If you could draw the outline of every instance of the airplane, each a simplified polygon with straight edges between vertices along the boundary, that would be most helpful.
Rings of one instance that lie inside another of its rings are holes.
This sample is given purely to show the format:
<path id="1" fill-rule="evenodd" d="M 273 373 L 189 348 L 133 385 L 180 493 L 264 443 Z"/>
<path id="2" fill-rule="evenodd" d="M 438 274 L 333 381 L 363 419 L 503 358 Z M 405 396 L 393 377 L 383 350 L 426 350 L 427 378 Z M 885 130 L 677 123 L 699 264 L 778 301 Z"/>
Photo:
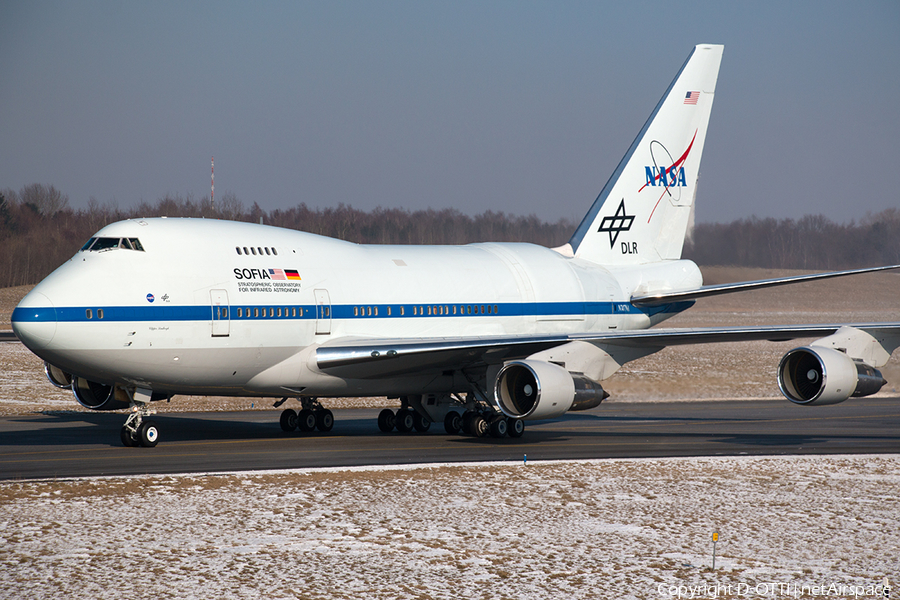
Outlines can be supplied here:
<path id="1" fill-rule="evenodd" d="M 777 369 L 778 386 L 789 401 L 802 405 L 826 405 L 876 393 L 886 382 L 879 371 L 900 343 L 900 323 L 841 324 L 669 329 L 653 327 L 708 296 L 900 267 L 896 265 L 704 287 L 698 265 L 681 258 L 696 193 L 700 165 L 723 49 L 721 45 L 701 44 L 692 51 L 567 244 L 554 249 L 526 243 L 479 243 L 457 246 L 362 245 L 303 232 L 244 222 L 164 217 L 123 220 L 103 227 L 70 259 L 31 290 L 13 311 L 12 326 L 17 337 L 42 360 L 50 383 L 72 390 L 80 405 L 98 411 L 131 408 L 120 434 L 124 446 L 155 447 L 160 437 L 151 402 L 182 394 L 279 398 L 274 407 L 299 399 L 301 410 L 283 409 L 279 425 L 286 431 L 331 431 L 335 418 L 319 399 L 349 396 L 384 396 L 400 399 L 400 410 L 383 409 L 377 420 L 380 431 L 423 431 L 440 421 L 448 433 L 498 437 L 523 435 L 526 421 L 557 418 L 567 412 L 596 408 L 608 395 L 601 383 L 625 364 L 671 345 L 758 340 L 820 339 L 786 352 Z"/>

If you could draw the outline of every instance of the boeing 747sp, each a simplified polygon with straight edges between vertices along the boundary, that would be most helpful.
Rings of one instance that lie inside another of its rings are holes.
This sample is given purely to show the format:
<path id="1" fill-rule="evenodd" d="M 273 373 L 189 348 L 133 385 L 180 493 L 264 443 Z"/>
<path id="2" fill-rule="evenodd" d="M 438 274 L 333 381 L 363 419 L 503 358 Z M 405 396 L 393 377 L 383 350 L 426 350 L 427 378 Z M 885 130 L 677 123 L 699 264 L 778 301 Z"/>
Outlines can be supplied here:
<path id="1" fill-rule="evenodd" d="M 72 389 L 80 405 L 97 410 L 132 409 L 120 433 L 125 446 L 155 446 L 159 438 L 150 403 L 179 394 L 249 396 L 299 399 L 302 410 L 284 409 L 280 425 L 286 430 L 331 430 L 334 415 L 319 403 L 322 398 L 364 395 L 399 397 L 403 408 L 383 411 L 377 423 L 382 430 L 421 431 L 440 421 L 450 433 L 520 437 L 526 420 L 555 418 L 568 411 L 595 408 L 607 395 L 601 384 L 624 364 L 672 345 L 767 339 L 821 338 L 787 353 L 776 370 L 779 388 L 790 401 L 804 405 L 831 404 L 877 392 L 885 382 L 878 370 L 900 343 L 900 323 L 801 325 L 780 327 L 663 329 L 653 327 L 706 296 L 862 272 L 875 269 L 705 287 L 697 265 L 680 257 L 697 188 L 698 176 L 723 48 L 719 45 L 697 45 L 691 53 L 567 244 L 553 249 L 525 243 L 481 243 L 462 246 L 393 246 L 361 245 L 302 232 L 247 223 L 197 219 L 149 218 L 112 223 L 99 231 L 75 255 L 34 288 L 15 309 L 11 320 L 17 337 L 44 361 L 50 382 Z"/>

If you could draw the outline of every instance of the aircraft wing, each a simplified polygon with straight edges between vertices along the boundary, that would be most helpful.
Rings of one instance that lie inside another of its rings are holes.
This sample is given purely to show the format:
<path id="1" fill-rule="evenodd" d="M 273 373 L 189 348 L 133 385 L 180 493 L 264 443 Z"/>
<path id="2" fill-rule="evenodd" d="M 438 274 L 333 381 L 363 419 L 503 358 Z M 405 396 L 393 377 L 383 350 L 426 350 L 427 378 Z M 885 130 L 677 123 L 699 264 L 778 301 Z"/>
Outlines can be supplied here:
<path id="1" fill-rule="evenodd" d="M 694 290 L 671 292 L 663 292 L 631 297 L 631 302 L 638 306 L 655 306 L 680 301 L 690 300 L 729 293 L 759 289 L 802 282 L 812 281 L 844 276 L 896 269 L 900 268 L 900 265 L 878 267 L 803 275 L 788 277 L 714 285 L 703 286 Z"/>
<path id="2" fill-rule="evenodd" d="M 587 342 L 600 346 L 642 349 L 636 356 L 642 356 L 672 345 L 750 341 L 759 340 L 778 341 L 829 336 L 845 326 L 860 329 L 879 339 L 894 338 L 900 343 L 900 322 L 896 323 L 834 324 L 783 326 L 655 329 L 595 333 L 524 336 L 520 335 L 506 335 L 481 337 L 431 338 L 337 338 L 316 349 L 317 367 L 326 373 L 356 378 L 379 378 L 432 370 L 436 372 L 484 365 L 525 358 L 541 351 L 575 341 Z"/>

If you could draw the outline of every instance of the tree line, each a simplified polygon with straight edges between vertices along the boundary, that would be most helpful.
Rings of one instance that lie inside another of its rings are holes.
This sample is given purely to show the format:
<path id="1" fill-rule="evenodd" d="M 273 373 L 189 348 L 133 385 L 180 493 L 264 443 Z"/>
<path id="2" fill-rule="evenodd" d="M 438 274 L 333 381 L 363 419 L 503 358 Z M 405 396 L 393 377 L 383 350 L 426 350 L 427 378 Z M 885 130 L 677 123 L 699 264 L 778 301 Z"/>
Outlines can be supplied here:
<path id="1" fill-rule="evenodd" d="M 105 225 L 122 219 L 159 216 L 215 218 L 268 224 L 361 243 L 388 244 L 463 244 L 481 241 L 530 242 L 554 248 L 567 242 L 577 224 L 564 219 L 549 224 L 532 215 L 520 216 L 491 211 L 470 217 L 454 209 L 412 211 L 380 208 L 367 212 L 340 203 L 337 207 L 311 208 L 303 202 L 292 208 L 265 211 L 255 203 L 248 208 L 235 195 L 227 192 L 213 205 L 209 200 L 169 194 L 153 203 L 143 202 L 128 210 L 111 203 L 101 204 L 91 197 L 85 209 L 71 209 L 67 196 L 51 185 L 30 184 L 20 190 L 0 189 L 0 288 L 36 283 L 73 255 L 90 236 Z M 821 216 L 808 216 L 801 219 L 742 219 L 728 223 L 699 223 L 694 229 L 692 239 L 686 243 L 684 255 L 702 265 L 723 265 L 807 269 L 837 269 L 900 263 L 900 210 L 890 209 L 849 224 L 837 224 Z"/>

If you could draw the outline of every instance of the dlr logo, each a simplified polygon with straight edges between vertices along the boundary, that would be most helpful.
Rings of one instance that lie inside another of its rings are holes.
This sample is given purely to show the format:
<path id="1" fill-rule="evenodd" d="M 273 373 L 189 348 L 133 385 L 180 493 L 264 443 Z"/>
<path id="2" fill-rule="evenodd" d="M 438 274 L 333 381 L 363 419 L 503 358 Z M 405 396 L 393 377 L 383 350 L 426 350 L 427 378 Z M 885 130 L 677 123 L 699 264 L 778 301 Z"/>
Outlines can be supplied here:
<path id="1" fill-rule="evenodd" d="M 622 254 L 638 254 L 638 247 L 637 242 L 621 242 L 621 248 Z"/>

